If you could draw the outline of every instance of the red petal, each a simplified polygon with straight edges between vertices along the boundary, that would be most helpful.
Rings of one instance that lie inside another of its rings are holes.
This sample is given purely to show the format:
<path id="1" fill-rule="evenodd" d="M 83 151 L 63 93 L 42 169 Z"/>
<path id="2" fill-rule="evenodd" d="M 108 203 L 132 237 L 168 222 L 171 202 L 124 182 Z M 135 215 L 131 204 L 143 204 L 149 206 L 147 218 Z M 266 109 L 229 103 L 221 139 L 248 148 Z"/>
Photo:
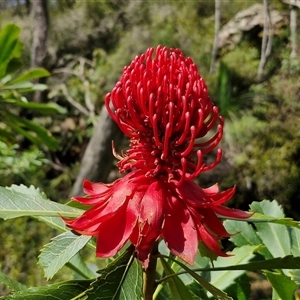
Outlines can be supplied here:
<path id="1" fill-rule="evenodd" d="M 139 226 L 140 230 L 139 239 L 136 245 L 137 254 L 138 258 L 141 262 L 145 262 L 143 266 L 147 267 L 148 258 L 154 243 L 160 236 L 161 228 L 163 220 L 163 199 L 165 199 L 164 194 L 164 188 L 160 181 L 155 181 L 149 185 L 149 186 L 141 201 L 140 214 Z"/>
<path id="2" fill-rule="evenodd" d="M 228 189 L 218 194 L 211 197 L 213 200 L 212 206 L 213 205 L 215 206 L 220 205 L 230 200 L 233 196 L 235 192 L 235 187 Z"/>
<path id="3" fill-rule="evenodd" d="M 121 249 L 128 239 L 136 223 L 137 216 L 127 211 L 127 207 L 125 206 L 112 216 L 104 222 L 100 224 L 99 229 L 99 233 L 97 239 L 96 255 L 99 257 L 109 257 L 113 256 Z"/>
<path id="4" fill-rule="evenodd" d="M 140 216 L 141 220 L 143 220 L 149 223 L 152 228 L 161 227 L 162 218 L 163 214 L 163 199 L 165 198 L 164 191 L 165 190 L 163 184 L 159 181 L 155 181 L 149 185 L 142 199 L 141 198 L 140 211 Z"/>
<path id="5" fill-rule="evenodd" d="M 79 196 L 73 197 L 72 199 L 76 201 L 85 205 L 92 205 L 99 204 L 99 203 L 107 201 L 107 199 L 108 199 L 110 195 L 108 195 L 108 197 L 100 197 L 99 195 L 95 195 L 93 196 L 83 196 L 85 197 Z"/>
<path id="6" fill-rule="evenodd" d="M 246 219 L 252 216 L 253 214 L 245 212 L 241 210 L 229 208 L 224 206 L 217 206 L 215 207 L 211 207 L 218 215 L 222 217 L 226 217 L 236 219 Z"/>
<path id="7" fill-rule="evenodd" d="M 218 183 L 217 183 L 212 186 L 208 188 L 203 188 L 204 193 L 209 196 L 212 196 L 218 193 L 219 191 Z"/>
<path id="8" fill-rule="evenodd" d="M 84 180 L 83 185 L 83 191 L 87 194 L 92 195 L 96 194 L 100 194 L 104 193 L 111 188 L 112 184 L 105 184 L 100 182 L 98 183 L 94 183 L 87 180 Z"/>
<path id="9" fill-rule="evenodd" d="M 177 192 L 178 192 L 180 198 L 187 202 L 188 202 L 189 205 L 194 206 L 201 207 L 206 206 L 206 205 L 211 203 L 212 201 L 211 197 L 210 197 L 204 193 L 203 189 L 200 187 L 195 183 L 191 181 L 185 181 L 182 185 L 177 188 Z"/>
<path id="10" fill-rule="evenodd" d="M 223 252 L 220 248 L 218 241 L 218 239 L 208 232 L 204 227 L 205 226 L 200 225 L 198 228 L 198 232 L 201 239 L 207 247 L 219 256 L 229 256 Z"/>
<path id="11" fill-rule="evenodd" d="M 179 200 L 173 197 L 169 197 L 168 201 L 170 203 L 166 205 L 166 214 L 162 232 L 166 243 L 168 247 L 174 255 L 176 255 L 188 263 L 192 265 L 194 262 L 197 251 L 198 245 L 198 240 L 196 228 L 189 211 L 186 206 Z"/>
<path id="12" fill-rule="evenodd" d="M 214 211 L 209 208 L 205 209 L 201 209 L 201 214 L 203 217 L 202 221 L 201 222 L 204 226 L 216 235 L 220 237 L 227 237 L 231 236 L 226 230 L 223 225 L 214 212 Z"/>

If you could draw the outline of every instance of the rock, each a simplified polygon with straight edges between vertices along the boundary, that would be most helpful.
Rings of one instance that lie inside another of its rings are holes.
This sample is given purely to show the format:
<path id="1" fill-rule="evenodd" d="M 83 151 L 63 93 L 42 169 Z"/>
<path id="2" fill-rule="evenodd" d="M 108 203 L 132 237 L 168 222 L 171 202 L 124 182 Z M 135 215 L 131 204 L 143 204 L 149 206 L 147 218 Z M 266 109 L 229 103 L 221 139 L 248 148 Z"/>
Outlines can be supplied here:
<path id="1" fill-rule="evenodd" d="M 264 19 L 264 6 L 261 4 L 256 4 L 248 8 L 239 12 L 227 23 L 223 26 L 219 33 L 218 44 L 218 49 L 220 50 L 225 48 L 227 50 L 232 50 L 242 39 L 244 34 L 258 27 L 263 29 Z M 282 27 L 287 25 L 287 21 L 283 13 L 271 8 L 270 11 L 272 26 L 273 24 L 274 34 L 276 34 L 276 30 Z"/>

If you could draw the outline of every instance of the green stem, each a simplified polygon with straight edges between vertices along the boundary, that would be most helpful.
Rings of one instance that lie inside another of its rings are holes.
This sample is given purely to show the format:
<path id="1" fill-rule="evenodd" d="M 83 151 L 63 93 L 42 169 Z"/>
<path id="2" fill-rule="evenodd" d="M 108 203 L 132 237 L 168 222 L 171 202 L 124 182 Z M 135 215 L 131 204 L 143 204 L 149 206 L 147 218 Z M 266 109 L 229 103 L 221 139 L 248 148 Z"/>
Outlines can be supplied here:
<path id="1" fill-rule="evenodd" d="M 143 279 L 143 292 L 144 296 L 143 300 L 152 300 L 154 292 L 155 292 L 156 286 L 155 278 L 156 274 L 157 257 L 158 251 L 158 243 L 156 243 L 153 248 L 152 252 L 150 255 L 148 269 L 144 270 Z"/>

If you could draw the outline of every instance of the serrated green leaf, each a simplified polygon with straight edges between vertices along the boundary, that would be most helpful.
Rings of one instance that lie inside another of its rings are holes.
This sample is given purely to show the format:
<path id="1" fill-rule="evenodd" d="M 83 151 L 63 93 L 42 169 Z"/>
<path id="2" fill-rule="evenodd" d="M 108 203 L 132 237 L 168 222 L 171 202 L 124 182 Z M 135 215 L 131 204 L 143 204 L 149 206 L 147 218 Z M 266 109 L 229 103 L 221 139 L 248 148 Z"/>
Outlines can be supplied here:
<path id="1" fill-rule="evenodd" d="M 257 246 L 251 246 L 247 245 L 239 248 L 236 248 L 231 252 L 232 256 L 230 257 L 219 257 L 214 263 L 215 268 L 227 266 L 237 266 L 249 262 L 254 256 L 253 252 L 257 249 Z M 211 275 L 210 283 L 216 286 L 220 289 L 224 290 L 232 284 L 233 284 L 235 279 L 242 275 L 245 272 L 241 270 L 239 271 L 232 271 L 228 271 L 216 272 L 211 272 L 210 277 Z"/>
<path id="2" fill-rule="evenodd" d="M 14 192 L 24 194 L 34 198 L 43 199 L 48 202 L 55 203 L 50 201 L 45 194 L 46 193 L 41 192 L 38 188 L 32 187 L 34 186 L 27 187 L 23 185 L 13 185 L 9 188 L 5 188 Z M 59 231 L 60 232 L 64 232 L 69 231 L 69 227 L 68 229 L 60 216 L 50 217 L 52 216 L 48 216 L 32 215 L 30 212 L 30 216 L 36 219 L 45 223 L 51 227 Z M 95 250 L 96 248 L 95 244 L 92 240 L 90 241 L 89 241 L 87 245 L 90 249 Z M 1 191 L 0 193 L 0 219 L 1 217 Z M 69 206 L 67 205 L 63 205 L 63 209 Z M 83 213 L 83 211 L 79 210 L 80 213 L 78 215 Z M 66 217 L 65 213 L 61 212 Z"/>
<path id="3" fill-rule="evenodd" d="M 167 281 L 171 292 L 172 298 L 172 299 L 177 300 L 192 300 L 192 296 L 188 289 L 187 288 L 178 276 L 172 276 Z M 165 259 L 162 258 L 161 261 L 163 267 L 166 275 L 169 276 L 167 275 L 175 274 L 174 272 Z"/>
<path id="4" fill-rule="evenodd" d="M 27 287 L 19 282 L 14 280 L 8 276 L 0 270 L 0 283 L 1 283 L 9 288 L 10 290 L 15 291 L 19 291 L 26 290 L 27 288 Z"/>
<path id="5" fill-rule="evenodd" d="M 137 259 L 134 259 L 128 270 L 121 287 L 120 288 L 120 293 L 117 299 L 120 300 L 138 300 L 142 299 L 143 293 L 142 295 L 143 280 L 142 275 L 143 273 L 141 265 L 138 261 Z"/>
<path id="6" fill-rule="evenodd" d="M 293 300 L 294 298 L 294 293 L 297 289 L 298 288 L 298 284 L 293 281 L 287 276 L 281 273 L 277 273 L 268 271 L 263 271 L 264 275 L 265 275 L 280 298 L 280 299 L 285 300 Z"/>
<path id="7" fill-rule="evenodd" d="M 91 238 L 90 236 L 77 235 L 70 231 L 61 234 L 53 238 L 49 244 L 45 245 L 41 252 L 39 256 L 39 265 L 44 269 L 45 275 L 47 279 L 51 279 L 66 263 L 86 245 Z"/>
<path id="8" fill-rule="evenodd" d="M 241 222 L 234 220 L 226 220 L 222 223 L 226 229 L 232 236 L 230 237 L 230 241 L 234 243 L 237 247 L 241 247 L 247 245 L 259 245 L 263 243 L 256 233 L 251 225 L 245 222 Z"/>
<path id="9" fill-rule="evenodd" d="M 31 195 L 29 188 L 23 187 L 21 190 L 24 192 L 20 192 L 20 189 L 16 190 L 12 187 L 13 188 L 8 188 L 0 187 L 0 218 L 9 219 L 24 216 L 30 216 L 35 217 L 46 216 L 50 217 L 52 216 L 56 217 L 60 215 L 67 217 L 76 217 L 83 213 L 84 211 L 77 209 L 45 199 L 41 196 L 39 196 L 33 191 Z"/>
<path id="10" fill-rule="evenodd" d="M 239 221 L 240 222 L 266 223 L 271 223 L 283 225 L 300 229 L 300 222 L 296 221 L 291 218 L 285 218 L 282 210 L 279 206 L 277 201 L 275 200 L 271 201 L 267 200 L 264 200 L 260 202 L 253 202 L 250 206 L 252 213 L 255 213 L 250 217 L 246 219 L 241 219 L 226 217 L 226 219 Z M 261 209 L 263 206 L 263 209 L 267 211 L 269 213 L 264 213 Z M 277 216 L 273 215 L 273 213 L 277 213 Z"/>
<path id="11" fill-rule="evenodd" d="M 225 220 L 223 223 L 226 229 L 229 233 L 234 234 L 230 237 L 230 241 L 234 243 L 236 246 L 241 247 L 247 245 L 257 246 L 263 244 L 262 241 L 255 231 L 251 225 L 245 222 L 241 222 L 234 220 Z M 269 251 L 266 247 L 260 247 L 258 252 L 262 255 L 267 259 L 269 259 L 273 257 Z"/>
<path id="12" fill-rule="evenodd" d="M 287 227 L 282 225 L 267 223 L 256 223 L 257 233 L 272 255 L 274 257 L 282 257 L 291 253 L 291 246 L 290 235 Z M 261 202 L 253 202 L 250 206 L 253 211 L 256 211 L 262 214 L 277 218 L 284 218 L 284 214 L 282 209 L 276 200 L 271 202 L 265 200 Z"/>
<path id="13" fill-rule="evenodd" d="M 131 246 L 104 269 L 99 271 L 100 276 L 91 284 L 91 288 L 82 294 L 81 298 L 77 299 L 100 300 L 140 300 L 142 297 L 142 267 L 133 256 L 134 247 Z"/>
<path id="14" fill-rule="evenodd" d="M 73 280 L 71 281 L 67 281 L 41 287 L 35 287 L 19 292 L 14 293 L 10 295 L 1 297 L 1 299 L 6 300 L 62 300 L 73 299 L 87 290 L 90 286 L 92 280 Z"/>
<path id="15" fill-rule="evenodd" d="M 31 69 L 24 72 L 22 74 L 10 81 L 10 85 L 25 81 L 46 77 L 50 76 L 50 74 L 46 69 L 42 68 L 33 68 L 35 69 Z"/>
<path id="16" fill-rule="evenodd" d="M 290 228 L 291 240 L 291 253 L 295 256 L 300 256 L 300 230 L 295 228 Z"/>

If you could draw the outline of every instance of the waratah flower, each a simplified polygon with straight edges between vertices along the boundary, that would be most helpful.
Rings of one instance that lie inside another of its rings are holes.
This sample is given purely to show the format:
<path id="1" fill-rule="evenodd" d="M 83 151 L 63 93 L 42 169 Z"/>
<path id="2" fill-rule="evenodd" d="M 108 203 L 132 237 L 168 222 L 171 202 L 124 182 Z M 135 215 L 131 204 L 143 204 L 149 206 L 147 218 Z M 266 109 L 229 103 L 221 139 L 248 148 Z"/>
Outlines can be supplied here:
<path id="1" fill-rule="evenodd" d="M 161 238 L 164 239 L 170 251 L 188 263 L 193 264 L 198 248 L 198 242 L 202 241 L 211 251 L 220 256 L 227 256 L 220 248 L 219 240 L 229 236 L 218 217 L 226 217 L 240 219 L 247 218 L 251 215 L 239 210 L 228 208 L 222 205 L 234 195 L 235 187 L 219 193 L 217 185 L 207 188 L 202 188 L 192 181 L 202 173 L 213 168 L 221 160 L 221 150 L 217 149 L 216 160 L 207 166 L 202 157 L 214 150 L 222 138 L 223 128 L 223 118 L 219 116 L 218 109 L 209 98 L 207 88 L 191 58 L 185 58 L 180 49 L 169 49 L 158 46 L 155 53 L 153 48 L 149 48 L 146 53 L 136 57 L 129 66 L 124 67 L 122 76 L 113 89 L 106 97 L 106 106 L 110 115 L 120 128 L 130 139 L 130 148 L 120 156 L 113 147 L 114 155 L 119 159 L 118 166 L 121 173 L 128 172 L 126 176 L 110 184 L 84 182 L 83 187 L 87 196 L 74 198 L 77 202 L 91 206 L 88 210 L 77 218 L 65 221 L 68 226 L 77 232 L 86 235 L 97 236 L 97 244 L 96 255 L 100 257 L 109 257 L 115 255 L 128 240 L 135 246 L 137 257 L 146 268 L 153 245 Z"/>

